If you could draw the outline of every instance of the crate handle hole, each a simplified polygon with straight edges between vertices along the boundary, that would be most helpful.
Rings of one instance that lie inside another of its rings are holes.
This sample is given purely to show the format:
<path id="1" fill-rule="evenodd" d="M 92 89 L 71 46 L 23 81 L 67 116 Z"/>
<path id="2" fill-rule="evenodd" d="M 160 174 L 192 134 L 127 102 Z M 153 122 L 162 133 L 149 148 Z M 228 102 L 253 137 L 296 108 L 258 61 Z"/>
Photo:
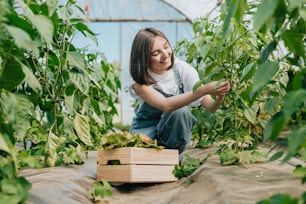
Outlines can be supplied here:
<path id="1" fill-rule="evenodd" d="M 108 160 L 107 163 L 107 165 L 121 165 L 120 160 Z"/>

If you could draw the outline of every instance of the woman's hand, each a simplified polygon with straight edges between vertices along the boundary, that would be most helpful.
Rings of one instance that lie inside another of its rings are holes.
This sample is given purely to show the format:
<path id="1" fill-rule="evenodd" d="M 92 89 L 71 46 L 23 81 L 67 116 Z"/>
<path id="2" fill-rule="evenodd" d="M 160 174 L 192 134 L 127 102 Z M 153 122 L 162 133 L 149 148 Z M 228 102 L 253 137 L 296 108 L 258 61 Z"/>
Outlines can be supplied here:
<path id="1" fill-rule="evenodd" d="M 225 81 L 219 84 L 219 82 L 215 81 L 213 81 L 203 85 L 203 89 L 206 90 L 207 94 L 218 96 L 222 96 L 226 95 L 229 91 L 231 87 L 230 83 L 229 81 Z"/>
<path id="2" fill-rule="evenodd" d="M 206 90 L 208 95 L 204 97 L 202 101 L 202 105 L 208 110 L 211 112 L 215 112 L 223 101 L 225 97 L 225 96 L 229 91 L 231 87 L 230 82 L 228 81 L 222 82 L 220 85 L 219 82 L 213 81 L 214 82 L 210 82 L 202 86 L 204 91 L 205 90 Z M 211 95 L 215 95 L 216 97 L 214 100 Z"/>

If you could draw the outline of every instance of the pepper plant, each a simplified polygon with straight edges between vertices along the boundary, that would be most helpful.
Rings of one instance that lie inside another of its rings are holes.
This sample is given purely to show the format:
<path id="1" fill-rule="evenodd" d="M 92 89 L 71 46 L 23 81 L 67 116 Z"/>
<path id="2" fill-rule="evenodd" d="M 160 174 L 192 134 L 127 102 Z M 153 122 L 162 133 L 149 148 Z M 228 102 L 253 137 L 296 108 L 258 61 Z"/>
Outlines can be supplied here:
<path id="1" fill-rule="evenodd" d="M 108 63 L 99 53 L 92 53 L 85 50 L 76 48 L 73 42 L 73 38 L 79 31 L 89 40 L 97 41 L 95 35 L 80 18 L 74 16 L 74 9 L 84 12 L 73 0 L 69 0 L 63 5 L 59 5 L 56 0 L 41 1 L 37 0 L 24 1 L 1 0 L 0 23 L 2 34 L 0 38 L 0 203 L 23 203 L 27 197 L 27 192 L 32 185 L 24 178 L 19 176 L 19 170 L 21 166 L 38 167 L 42 165 L 52 166 L 66 164 L 78 164 L 82 163 L 87 150 L 94 149 L 98 146 L 104 134 L 113 129 L 112 118 L 117 112 L 115 104 L 118 100 L 117 91 L 120 87 L 119 74 L 119 67 Z"/>
<path id="2" fill-rule="evenodd" d="M 213 137 L 212 141 L 220 141 L 216 130 L 227 131 L 223 134 L 234 133 L 232 138 L 235 142 L 234 149 L 238 144 L 253 142 L 259 139 L 275 141 L 280 137 L 282 131 L 289 130 L 289 135 L 285 138 L 288 143 L 288 150 L 278 152 L 269 159 L 274 160 L 284 156 L 283 163 L 294 157 L 298 157 L 305 161 L 305 153 L 306 85 L 305 53 L 306 13 L 304 0 L 274 0 L 248 1 L 226 0 L 220 18 L 213 30 L 209 21 L 203 23 L 201 19 L 194 23 L 195 37 L 193 42 L 182 42 L 176 51 L 186 54 L 188 60 L 204 74 L 203 82 L 208 79 L 215 80 L 222 78 L 236 81 L 235 94 L 228 97 L 231 102 L 225 101 L 222 108 L 221 114 L 215 114 L 216 119 L 207 120 L 213 122 L 217 121 L 218 125 L 210 126 L 205 130 L 207 122 L 201 122 L 206 119 L 203 115 L 197 126 L 204 126 L 202 132 L 209 131 L 207 137 Z M 218 154 L 231 163 L 237 162 L 237 155 L 226 146 L 223 146 Z M 280 194 L 258 203 L 268 203 L 278 200 L 282 203 L 287 203 L 284 195 Z M 302 176 L 302 183 L 305 183 L 306 168 L 301 165 L 297 165 L 294 173 Z M 217 65 L 227 71 L 222 71 L 213 65 Z M 227 48 L 226 52 L 222 52 L 221 46 Z M 301 202 L 305 201 L 305 192 L 302 198 Z M 227 113 L 233 113 L 229 119 Z M 214 132 L 210 130 L 211 126 L 215 128 Z M 197 109 L 196 115 L 202 114 Z M 229 109 L 231 104 L 234 112 Z M 231 127 L 226 126 L 225 120 Z M 251 140 L 247 135 L 253 136 Z M 221 155 L 222 151 L 226 153 Z"/>
<path id="3" fill-rule="evenodd" d="M 198 146 L 209 145 L 215 142 L 222 142 L 217 153 L 219 154 L 221 163 L 226 164 L 231 164 L 240 162 L 247 163 L 254 162 L 264 156 L 264 155 L 252 150 L 262 141 L 262 131 L 267 119 L 268 115 L 263 109 L 262 104 L 269 99 L 265 93 L 255 101 L 251 101 L 249 95 L 252 79 L 257 63 L 259 55 L 258 51 L 265 43 L 258 41 L 255 33 L 249 30 L 250 21 L 233 22 L 234 26 L 225 33 L 222 22 L 226 20 L 226 7 L 224 7 L 220 16 L 213 20 L 206 18 L 197 19 L 193 24 L 194 38 L 192 42 L 182 41 L 179 45 L 176 51 L 181 54 L 187 56 L 187 61 L 197 68 L 201 79 L 195 88 L 200 84 L 213 80 L 221 82 L 228 79 L 232 84 L 232 89 L 225 99 L 220 109 L 214 114 L 210 113 L 202 108 L 196 108 L 192 110 L 198 121 L 194 136 L 199 139 Z M 284 91 L 280 85 L 281 81 L 275 80 L 276 86 L 266 89 L 265 92 L 281 95 Z"/>

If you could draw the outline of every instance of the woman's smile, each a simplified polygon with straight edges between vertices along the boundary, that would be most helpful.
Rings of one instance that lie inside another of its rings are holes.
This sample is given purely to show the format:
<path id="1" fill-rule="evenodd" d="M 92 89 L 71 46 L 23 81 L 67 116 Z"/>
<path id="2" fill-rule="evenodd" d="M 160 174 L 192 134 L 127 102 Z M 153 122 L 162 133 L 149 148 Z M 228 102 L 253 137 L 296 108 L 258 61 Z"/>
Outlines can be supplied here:
<path id="1" fill-rule="evenodd" d="M 152 44 L 151 59 L 150 67 L 151 71 L 152 71 L 157 74 L 161 74 L 168 70 L 170 68 L 171 64 L 172 49 L 171 48 L 167 40 L 158 36 L 156 37 L 155 37 Z"/>

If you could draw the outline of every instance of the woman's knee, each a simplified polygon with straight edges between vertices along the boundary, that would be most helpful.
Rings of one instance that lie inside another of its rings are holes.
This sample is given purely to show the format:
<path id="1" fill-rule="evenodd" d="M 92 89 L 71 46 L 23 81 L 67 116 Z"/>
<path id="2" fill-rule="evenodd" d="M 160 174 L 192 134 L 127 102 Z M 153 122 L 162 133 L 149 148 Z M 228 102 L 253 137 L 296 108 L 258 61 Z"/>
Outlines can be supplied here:
<path id="1" fill-rule="evenodd" d="M 168 120 L 172 120 L 173 121 L 177 124 L 183 123 L 186 124 L 191 124 L 189 125 L 193 126 L 195 122 L 196 121 L 194 116 L 192 114 L 189 109 L 185 107 L 174 111 L 170 113 L 168 113 Z"/>

